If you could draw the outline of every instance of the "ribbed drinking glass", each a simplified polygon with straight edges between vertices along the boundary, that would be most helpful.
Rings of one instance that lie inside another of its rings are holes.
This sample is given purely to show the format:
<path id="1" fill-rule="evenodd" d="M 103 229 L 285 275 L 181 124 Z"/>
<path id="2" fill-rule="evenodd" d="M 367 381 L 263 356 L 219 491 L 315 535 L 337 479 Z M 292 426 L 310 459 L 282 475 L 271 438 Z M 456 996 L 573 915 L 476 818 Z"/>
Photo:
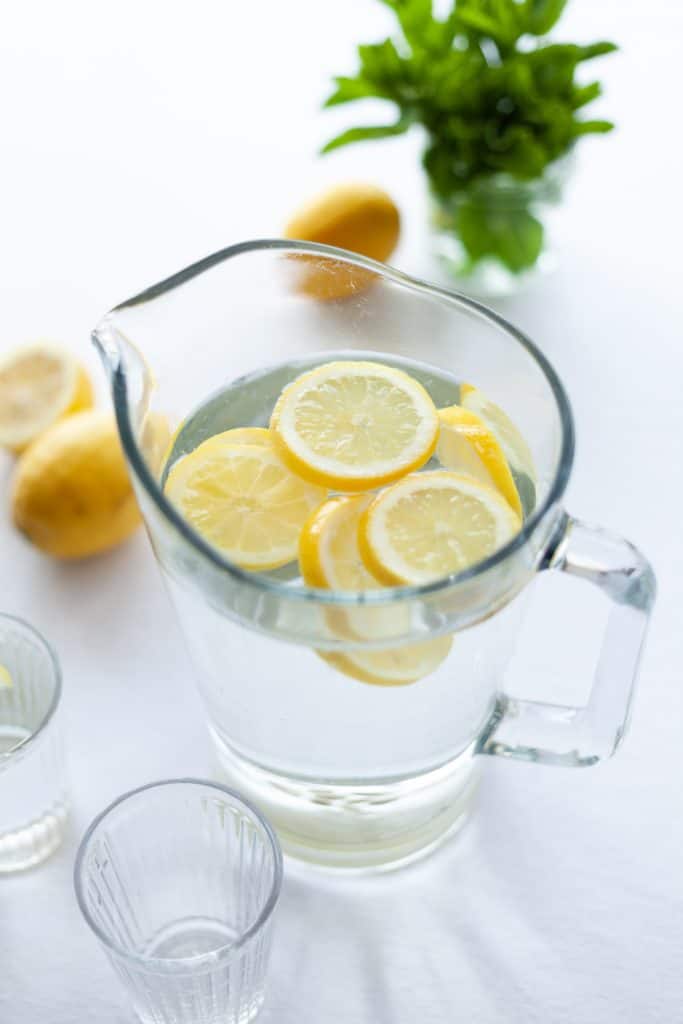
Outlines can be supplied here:
<path id="1" fill-rule="evenodd" d="M 263 1003 L 273 912 L 278 900 L 282 875 L 282 855 L 275 834 L 260 814 L 233 792 L 217 784 L 190 779 L 153 783 L 122 796 L 95 819 L 82 840 L 75 866 L 75 889 L 83 916 L 104 947 L 115 970 L 127 988 L 134 1009 L 144 1024 L 241 1024 L 254 1018 Z"/>

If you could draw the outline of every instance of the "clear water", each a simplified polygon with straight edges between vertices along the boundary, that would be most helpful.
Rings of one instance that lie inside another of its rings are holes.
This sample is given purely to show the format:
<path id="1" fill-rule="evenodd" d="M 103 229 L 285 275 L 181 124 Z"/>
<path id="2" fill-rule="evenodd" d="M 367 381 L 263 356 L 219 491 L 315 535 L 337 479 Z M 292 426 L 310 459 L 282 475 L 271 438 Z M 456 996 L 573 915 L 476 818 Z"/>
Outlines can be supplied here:
<path id="1" fill-rule="evenodd" d="M 231 945 L 239 938 L 239 930 L 224 922 L 213 918 L 201 917 L 193 917 L 173 922 L 163 927 L 140 951 L 144 956 L 165 959 L 185 959 L 200 956 Z"/>
<path id="2" fill-rule="evenodd" d="M 176 437 L 164 469 L 163 484 L 171 467 L 178 459 L 192 451 L 210 437 L 236 427 L 267 427 L 274 406 L 284 387 L 303 373 L 324 363 L 346 359 L 375 361 L 402 369 L 423 385 L 438 408 L 460 403 L 461 383 L 454 375 L 435 367 L 418 361 L 371 351 L 341 351 L 309 355 L 306 359 L 293 361 L 264 369 L 237 379 L 210 396 L 196 409 L 188 415 Z M 511 467 L 514 479 L 519 492 L 525 516 L 529 515 L 535 505 L 535 488 L 532 480 L 523 473 L 518 473 Z M 301 582 L 296 562 L 264 575 L 282 581 Z M 439 462 L 433 458 L 424 466 L 424 470 L 439 468 Z"/>
<path id="3" fill-rule="evenodd" d="M 476 626 L 455 635 L 450 653 L 434 671 L 408 686 L 374 686 L 359 681 L 331 667 L 313 650 L 245 627 L 202 598 L 181 574 L 166 578 L 199 672 L 199 684 L 219 750 L 230 751 L 260 768 L 304 780 L 328 780 L 334 784 L 389 779 L 430 770 L 465 752 L 489 716 L 517 630 L 521 608 L 518 601 Z M 272 409 L 284 386 L 310 368 L 335 359 L 370 359 L 405 369 L 426 388 L 439 408 L 460 401 L 460 383 L 456 377 L 428 365 L 372 352 L 325 352 L 245 376 L 219 389 L 190 414 L 176 438 L 165 469 L 211 436 L 235 427 L 268 425 Z M 269 575 L 298 585 L 298 566 L 294 563 Z M 520 480 L 520 489 L 528 513 L 533 502 L 533 483 Z"/>

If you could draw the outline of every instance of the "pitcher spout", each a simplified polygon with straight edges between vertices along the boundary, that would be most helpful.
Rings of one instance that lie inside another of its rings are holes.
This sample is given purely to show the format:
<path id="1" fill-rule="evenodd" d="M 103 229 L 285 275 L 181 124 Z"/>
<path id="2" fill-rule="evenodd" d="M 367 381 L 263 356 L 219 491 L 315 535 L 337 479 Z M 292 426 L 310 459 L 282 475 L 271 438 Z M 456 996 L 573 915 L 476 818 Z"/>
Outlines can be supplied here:
<path id="1" fill-rule="evenodd" d="M 92 332 L 91 339 L 98 352 L 111 386 L 115 375 L 121 365 L 123 353 L 121 344 L 118 339 L 117 333 L 113 327 L 109 314 L 102 320 Z"/>
<path id="2" fill-rule="evenodd" d="M 120 404 L 125 401 L 131 414 L 134 408 L 137 413 L 137 419 L 148 410 L 155 383 L 154 378 L 144 357 L 137 347 L 122 330 L 120 324 L 115 321 L 114 315 L 110 313 L 102 319 L 92 333 L 92 340 L 99 354 L 108 379 L 115 409 L 118 413 Z"/>

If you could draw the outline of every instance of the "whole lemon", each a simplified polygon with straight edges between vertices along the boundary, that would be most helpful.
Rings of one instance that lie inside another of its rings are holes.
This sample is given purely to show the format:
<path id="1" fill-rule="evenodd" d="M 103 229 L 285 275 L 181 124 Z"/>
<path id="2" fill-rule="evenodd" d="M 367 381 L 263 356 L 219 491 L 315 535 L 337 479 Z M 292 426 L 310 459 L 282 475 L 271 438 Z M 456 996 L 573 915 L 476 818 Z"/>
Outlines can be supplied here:
<path id="1" fill-rule="evenodd" d="M 359 183 L 348 183 L 330 188 L 303 207 L 294 215 L 285 228 L 285 237 L 331 245 L 364 255 L 380 261 L 386 261 L 396 246 L 400 231 L 400 215 L 395 203 L 387 193 L 374 185 Z M 300 283 L 301 289 L 311 295 L 324 300 L 343 298 L 363 290 L 370 285 L 376 276 L 370 272 L 342 263 L 334 263 L 328 258 L 306 256 L 301 260 L 307 264 Z"/>
<path id="2" fill-rule="evenodd" d="M 40 436 L 19 459 L 12 485 L 12 512 L 15 525 L 40 549 L 58 558 L 77 558 L 89 556 L 113 547 L 128 537 L 137 527 L 141 520 L 128 474 L 113 416 L 99 411 L 85 411 L 57 423 Z"/>

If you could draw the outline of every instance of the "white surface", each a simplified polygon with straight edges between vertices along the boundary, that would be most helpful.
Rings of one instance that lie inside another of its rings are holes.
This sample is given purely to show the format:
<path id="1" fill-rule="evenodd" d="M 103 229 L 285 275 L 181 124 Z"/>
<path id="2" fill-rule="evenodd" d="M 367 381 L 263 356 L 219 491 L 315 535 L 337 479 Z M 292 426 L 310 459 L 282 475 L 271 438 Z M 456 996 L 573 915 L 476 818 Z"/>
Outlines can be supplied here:
<path id="1" fill-rule="evenodd" d="M 265 1024 L 432 1024 L 460 1020 L 513 1024 L 650 1024 L 680 1020 L 683 991 L 683 811 L 680 782 L 683 703 L 681 476 L 683 350 L 680 339 L 680 119 L 671 99 L 683 25 L 678 0 L 641 3 L 575 1 L 565 35 L 617 38 L 625 50 L 595 69 L 609 84 L 603 110 L 621 123 L 614 137 L 584 143 L 561 272 L 536 291 L 499 307 L 537 340 L 563 376 L 575 408 L 579 449 L 568 501 L 573 513 L 618 529 L 642 546 L 659 572 L 660 591 L 631 734 L 616 760 L 596 770 L 560 770 L 491 761 L 486 764 L 478 815 L 461 839 L 424 864 L 396 875 L 342 885 L 299 873 L 285 881 Z M 316 113 L 330 74 L 354 67 L 352 43 L 378 36 L 389 17 L 373 0 L 328 2 L 50 4 L 27 1 L 5 13 L 0 43 L 3 196 L 0 223 L 0 349 L 38 334 L 68 340 L 98 372 L 88 348 L 88 331 L 106 308 L 196 258 L 243 237 L 275 234 L 293 205 L 323 182 L 350 177 L 374 178 L 397 196 L 406 217 L 404 239 L 395 264 L 433 277 L 424 235 L 422 188 L 412 139 L 356 149 L 317 163 L 314 150 L 354 113 Z M 81 565 L 57 566 L 29 548 L 10 528 L 5 503 L 0 508 L 0 607 L 33 621 L 56 644 L 65 671 L 65 725 L 73 781 L 74 821 L 64 849 L 40 870 L 0 881 L 0 1024 L 119 1024 L 130 1019 L 123 992 L 75 908 L 70 875 L 77 839 L 93 815 L 116 794 L 150 779 L 208 772 L 205 732 L 188 662 L 144 535 L 107 557 Z M 515 690 L 561 700 L 584 686 L 596 639 L 586 622 L 585 592 L 543 580 L 513 673 Z M 0 485 L 5 491 L 11 462 L 1 460 Z"/>

